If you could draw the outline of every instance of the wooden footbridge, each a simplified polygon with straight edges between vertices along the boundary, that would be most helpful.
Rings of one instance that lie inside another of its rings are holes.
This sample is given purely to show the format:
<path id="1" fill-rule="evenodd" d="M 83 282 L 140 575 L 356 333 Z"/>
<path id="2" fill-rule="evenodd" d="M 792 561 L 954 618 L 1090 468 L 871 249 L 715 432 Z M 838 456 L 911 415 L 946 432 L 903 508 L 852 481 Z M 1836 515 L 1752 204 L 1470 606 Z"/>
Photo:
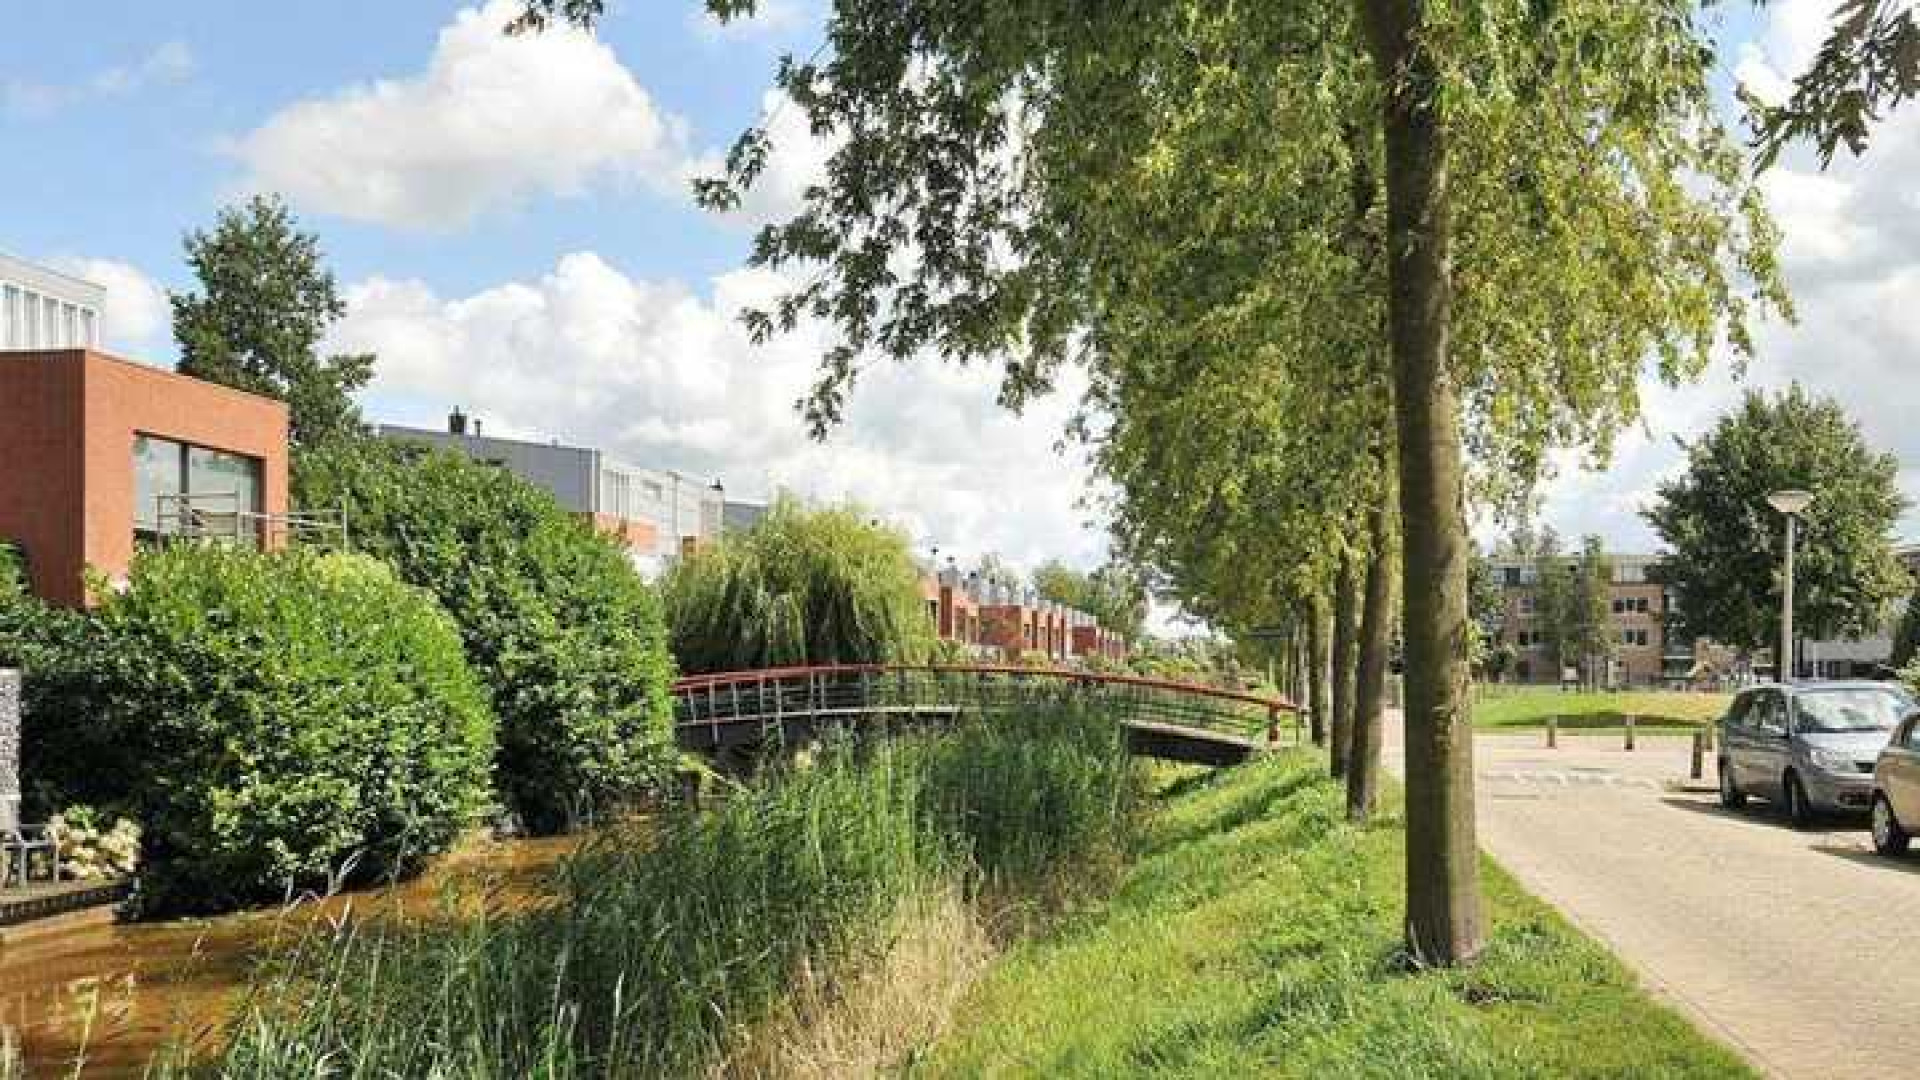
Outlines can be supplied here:
<path id="1" fill-rule="evenodd" d="M 1215 766 L 1238 764 L 1265 747 L 1298 744 L 1302 737 L 1298 708 L 1286 700 L 1195 684 L 1063 669 L 984 665 L 833 665 L 729 672 L 683 677 L 672 688 L 677 737 L 682 748 L 727 758 L 762 747 L 803 745 L 832 730 L 892 731 L 947 724 L 965 715 L 994 715 L 1067 704 L 1091 706 L 1111 716 L 1123 728 L 1130 753 L 1162 759 Z"/>

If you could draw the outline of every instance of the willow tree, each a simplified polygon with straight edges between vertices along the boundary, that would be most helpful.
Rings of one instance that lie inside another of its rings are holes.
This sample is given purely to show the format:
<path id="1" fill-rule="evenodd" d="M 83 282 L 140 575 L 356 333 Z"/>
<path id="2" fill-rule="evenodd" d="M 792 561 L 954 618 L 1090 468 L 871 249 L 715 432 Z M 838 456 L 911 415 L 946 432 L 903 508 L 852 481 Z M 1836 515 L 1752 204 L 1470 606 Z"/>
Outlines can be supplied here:
<path id="1" fill-rule="evenodd" d="M 1467 453 L 1493 489 L 1533 475 L 1549 447 L 1584 443 L 1604 452 L 1614 430 L 1638 414 L 1637 380 L 1648 360 L 1668 379 L 1696 374 L 1719 338 L 1746 347 L 1744 274 L 1774 291 L 1770 233 L 1708 94 L 1712 47 L 1679 0 L 1489 0 L 1443 5 L 1414 0 L 1228 5 L 1168 0 L 1091 5 L 932 0 L 837 0 L 816 58 L 782 62 L 776 83 L 835 150 L 800 212 L 756 237 L 754 264 L 796 271 L 792 292 L 745 318 L 757 338 L 825 320 L 839 333 L 803 410 L 818 435 L 835 425 L 862 367 L 879 359 L 1000 363 L 1009 407 L 1047 389 L 1063 363 L 1103 364 L 1100 327 L 1114 268 L 1151 255 L 1170 235 L 1129 219 L 1125 185 L 1161 136 L 1192 120 L 1201 136 L 1219 115 L 1191 117 L 1174 92 L 1200 76 L 1263 70 L 1301 106 L 1275 117 L 1266 98 L 1248 96 L 1218 149 L 1257 174 L 1274 150 L 1335 146 L 1360 116 L 1364 143 L 1378 147 L 1383 172 L 1384 354 L 1400 518 L 1407 689 L 1407 940 L 1414 963 L 1447 965 L 1473 958 L 1483 941 L 1473 828 L 1468 670 Z M 767 134 L 753 129 L 729 153 L 725 175 L 698 187 L 708 206 L 734 207 L 767 165 Z M 709 0 L 723 19 L 753 11 L 755 0 Z M 535 2 L 578 18 L 590 0 Z"/>
<path id="2" fill-rule="evenodd" d="M 783 497 L 750 529 L 725 535 L 712 546 L 677 561 L 664 580 L 663 592 L 672 649 L 682 671 L 693 673 L 819 664 L 919 662 L 930 654 L 933 627 L 920 595 L 917 572 L 906 537 L 850 507 L 810 509 Z"/>

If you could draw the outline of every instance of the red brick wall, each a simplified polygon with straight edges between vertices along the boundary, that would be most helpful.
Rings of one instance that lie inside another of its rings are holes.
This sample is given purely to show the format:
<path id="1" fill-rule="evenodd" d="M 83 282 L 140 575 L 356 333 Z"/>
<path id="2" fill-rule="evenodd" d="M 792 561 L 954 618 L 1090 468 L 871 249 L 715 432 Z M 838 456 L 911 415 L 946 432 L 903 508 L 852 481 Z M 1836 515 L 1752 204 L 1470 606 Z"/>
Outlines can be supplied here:
<path id="1" fill-rule="evenodd" d="M 81 416 L 84 391 L 84 366 L 76 361 L 61 361 L 36 353 L 0 353 L 0 539 L 10 540 L 24 549 L 32 588 L 38 595 L 62 604 L 78 605 L 83 595 L 79 571 L 86 539 L 82 506 L 84 463 Z"/>
<path id="2" fill-rule="evenodd" d="M 261 459 L 263 512 L 281 514 L 288 510 L 287 409 L 279 402 L 85 350 L 0 353 L 0 454 L 13 465 L 0 472 L 0 534 L 19 539 L 28 549 L 36 592 L 55 602 L 77 606 L 85 601 L 81 573 L 89 565 L 112 578 L 124 576 L 133 554 L 133 439 L 138 432 Z M 285 538 L 270 531 L 269 544 Z"/>

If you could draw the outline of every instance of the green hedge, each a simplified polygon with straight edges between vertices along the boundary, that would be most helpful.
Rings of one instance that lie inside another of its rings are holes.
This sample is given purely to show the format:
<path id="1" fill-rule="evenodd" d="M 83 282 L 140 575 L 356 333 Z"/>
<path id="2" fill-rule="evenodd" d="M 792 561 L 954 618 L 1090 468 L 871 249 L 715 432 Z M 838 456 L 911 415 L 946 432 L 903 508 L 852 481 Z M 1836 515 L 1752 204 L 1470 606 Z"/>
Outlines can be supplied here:
<path id="1" fill-rule="evenodd" d="M 123 808 L 146 829 L 144 903 L 160 912 L 214 911 L 281 898 L 287 891 L 398 873 L 446 847 L 487 809 L 493 732 L 484 692 L 465 661 L 458 635 L 429 595 L 400 583 L 387 568 L 367 557 L 292 552 L 275 556 L 184 544 L 136 557 L 127 590 L 106 600 L 86 633 L 89 655 L 69 659 L 87 707 L 30 714 L 28 734 L 37 770 L 69 796 Z"/>
<path id="2" fill-rule="evenodd" d="M 295 500 L 305 506 L 347 508 L 354 548 L 387 560 L 404 580 L 431 591 L 457 622 L 470 661 L 490 686 L 499 723 L 498 783 L 510 807 L 535 831 L 555 831 L 586 815 L 619 807 L 665 787 L 677 758 L 667 691 L 673 675 L 659 603 L 618 546 L 559 505 L 550 495 L 497 468 L 452 453 L 376 440 L 351 440 L 299 455 L 295 471 Z"/>

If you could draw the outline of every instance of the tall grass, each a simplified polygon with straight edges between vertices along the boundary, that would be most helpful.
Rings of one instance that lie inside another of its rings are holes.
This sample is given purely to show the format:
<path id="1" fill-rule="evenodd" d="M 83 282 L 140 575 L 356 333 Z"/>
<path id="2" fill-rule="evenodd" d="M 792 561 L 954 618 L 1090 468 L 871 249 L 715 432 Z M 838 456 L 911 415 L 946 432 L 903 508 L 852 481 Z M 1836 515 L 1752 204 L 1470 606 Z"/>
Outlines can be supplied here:
<path id="1" fill-rule="evenodd" d="M 1050 714 L 977 722 L 953 732 L 863 745 L 839 743 L 736 793 L 711 810 L 678 813 L 648 828 L 607 836 L 567 864 L 551 907 L 507 917 L 481 915 L 451 929 L 405 931 L 346 928 L 308 944 L 258 984 L 217 1059 L 200 1066 L 230 1077 L 463 1077 L 682 1076 L 708 1068 L 773 1012 L 796 981 L 851 969 L 880 949 L 902 906 L 929 896 L 1016 887 L 1123 840 L 1132 818 L 1136 779 L 1112 720 L 1067 708 Z"/>

